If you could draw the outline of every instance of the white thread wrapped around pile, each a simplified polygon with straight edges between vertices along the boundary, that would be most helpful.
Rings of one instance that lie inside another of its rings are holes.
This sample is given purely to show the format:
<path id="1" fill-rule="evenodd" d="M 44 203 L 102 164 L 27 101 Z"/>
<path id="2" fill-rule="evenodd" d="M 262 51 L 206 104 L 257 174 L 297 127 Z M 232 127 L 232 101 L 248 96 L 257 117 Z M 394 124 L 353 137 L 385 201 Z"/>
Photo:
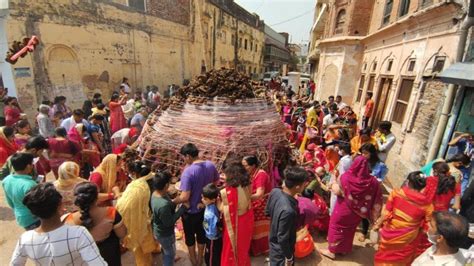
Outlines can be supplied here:
<path id="1" fill-rule="evenodd" d="M 150 118 L 139 139 L 140 147 L 145 153 L 145 160 L 157 160 L 162 164 L 167 166 L 172 172 L 177 173 L 182 165 L 182 160 L 179 154 L 180 147 L 187 143 L 194 143 L 201 152 L 200 157 L 215 162 L 219 170 L 224 160 L 230 155 L 234 154 L 242 156 L 254 154 L 258 156 L 264 168 L 268 169 L 273 163 L 276 156 L 281 156 L 288 152 L 289 145 L 286 135 L 286 129 L 274 107 L 267 99 L 257 98 L 239 99 L 232 104 L 228 104 L 228 98 L 216 97 L 200 104 L 188 103 L 172 105 L 166 110 Z"/>

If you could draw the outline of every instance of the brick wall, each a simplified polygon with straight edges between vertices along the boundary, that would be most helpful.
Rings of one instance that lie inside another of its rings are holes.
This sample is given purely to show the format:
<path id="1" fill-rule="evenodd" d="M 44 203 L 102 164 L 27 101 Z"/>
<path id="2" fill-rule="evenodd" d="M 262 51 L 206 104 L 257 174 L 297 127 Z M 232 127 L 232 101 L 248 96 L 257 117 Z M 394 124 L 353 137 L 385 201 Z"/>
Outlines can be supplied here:
<path id="1" fill-rule="evenodd" d="M 431 139 L 439 118 L 444 100 L 444 93 L 447 85 L 439 81 L 428 80 L 421 98 L 420 99 L 418 108 L 414 116 L 414 124 L 412 132 L 418 139 L 423 150 L 419 159 L 420 161 L 413 163 L 424 164 L 425 162 L 427 153 Z"/>
<path id="2" fill-rule="evenodd" d="M 421 93 L 418 107 L 413 115 L 414 123 L 411 132 L 404 132 L 399 124 L 395 123 L 392 130 L 397 138 L 397 142 L 391 151 L 387 161 L 389 172 L 388 177 L 393 185 L 398 186 L 404 181 L 408 173 L 419 169 L 426 164 L 426 157 L 441 112 L 441 108 L 443 104 L 446 85 L 438 81 L 427 80 L 424 88 L 419 92 Z"/>
<path id="3" fill-rule="evenodd" d="M 374 0 L 356 0 L 358 1 L 353 1 L 352 6 L 353 9 L 350 20 L 349 19 L 348 35 L 364 36 L 368 33 L 368 29 L 370 24 L 371 15 L 374 4 Z"/>
<path id="4" fill-rule="evenodd" d="M 190 25 L 190 0 L 146 0 L 147 13 L 157 17 L 181 24 L 186 25 Z"/>

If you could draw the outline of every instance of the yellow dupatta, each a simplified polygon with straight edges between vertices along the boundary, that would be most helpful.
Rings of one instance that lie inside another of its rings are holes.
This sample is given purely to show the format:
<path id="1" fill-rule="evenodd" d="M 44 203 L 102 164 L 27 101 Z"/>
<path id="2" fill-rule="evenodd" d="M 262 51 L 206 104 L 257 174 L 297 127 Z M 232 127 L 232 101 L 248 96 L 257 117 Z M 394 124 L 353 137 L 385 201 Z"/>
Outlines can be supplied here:
<path id="1" fill-rule="evenodd" d="M 152 172 L 149 175 L 142 177 L 131 182 L 127 187 L 120 198 L 118 199 L 116 207 L 122 217 L 124 223 L 127 228 L 127 234 L 124 239 L 124 245 L 129 249 L 134 250 L 140 247 L 147 253 L 153 251 L 155 247 L 150 222 L 151 221 L 149 205 L 150 197 L 150 191 L 146 180 L 152 176 Z"/>
<path id="2" fill-rule="evenodd" d="M 101 192 L 108 193 L 112 192 L 112 188 L 115 186 L 117 178 L 117 162 L 118 156 L 114 154 L 107 154 L 109 155 L 105 156 L 100 165 L 96 168 L 94 172 L 100 173 L 102 177 L 102 181 Z"/>
<path id="3" fill-rule="evenodd" d="M 14 141 L 10 141 L 5 135 L 4 132 L 4 128 L 6 127 L 0 127 L 0 138 L 3 143 L 6 147 L 7 148 L 13 151 L 16 151 L 17 149 L 16 145 Z"/>

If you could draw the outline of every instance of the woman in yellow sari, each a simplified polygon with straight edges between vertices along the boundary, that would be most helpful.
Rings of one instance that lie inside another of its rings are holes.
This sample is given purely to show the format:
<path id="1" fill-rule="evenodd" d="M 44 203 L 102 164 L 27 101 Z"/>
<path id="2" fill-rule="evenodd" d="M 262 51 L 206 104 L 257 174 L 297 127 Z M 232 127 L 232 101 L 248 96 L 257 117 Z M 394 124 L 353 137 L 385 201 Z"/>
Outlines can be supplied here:
<path id="1" fill-rule="evenodd" d="M 155 243 L 150 222 L 151 222 L 151 216 L 149 204 L 151 195 L 150 188 L 147 182 L 152 176 L 151 170 L 145 166 L 143 162 L 138 161 L 127 164 L 127 169 L 134 180 L 129 184 L 118 200 L 116 207 L 122 216 L 123 221 L 128 230 L 127 234 L 123 241 L 124 246 L 129 249 L 134 253 L 135 261 L 136 265 L 141 266 L 145 266 L 152 265 L 152 253 L 159 249 L 159 245 Z"/>
<path id="2" fill-rule="evenodd" d="M 422 237 L 425 237 L 425 232 L 433 211 L 433 205 L 430 199 L 420 192 L 426 185 L 426 179 L 422 173 L 418 171 L 409 174 L 407 179 L 408 183 L 406 186 L 392 191 L 388 199 L 381 218 L 374 226 L 373 230 L 378 230 L 381 226 L 380 235 L 379 248 L 375 255 L 375 265 L 410 265 L 416 257 L 416 253 L 422 242 Z"/>
<path id="3" fill-rule="evenodd" d="M 303 154 L 306 149 L 308 142 L 311 138 L 317 137 L 314 135 L 321 136 L 322 134 L 322 122 L 324 117 L 324 113 L 321 108 L 321 106 L 318 101 L 314 101 L 313 107 L 309 108 L 307 112 L 306 125 L 306 129 L 302 143 L 299 149 L 301 155 L 302 154 Z"/>
<path id="4" fill-rule="evenodd" d="M 369 127 L 367 127 L 359 131 L 359 134 L 352 138 L 350 142 L 352 154 L 355 156 L 355 155 L 360 154 L 360 149 L 364 143 L 370 143 L 373 144 L 377 149 L 377 142 L 375 138 L 371 134 L 372 129 Z"/>
<path id="5" fill-rule="evenodd" d="M 74 189 L 76 185 L 83 182 L 87 182 L 88 181 L 80 177 L 80 168 L 78 164 L 74 162 L 70 161 L 66 161 L 61 164 L 58 169 L 58 179 L 53 183 L 56 189 L 62 196 L 62 201 L 64 208 L 67 212 L 73 212 L 79 210 L 79 207 L 74 204 L 75 198 L 74 193 Z"/>

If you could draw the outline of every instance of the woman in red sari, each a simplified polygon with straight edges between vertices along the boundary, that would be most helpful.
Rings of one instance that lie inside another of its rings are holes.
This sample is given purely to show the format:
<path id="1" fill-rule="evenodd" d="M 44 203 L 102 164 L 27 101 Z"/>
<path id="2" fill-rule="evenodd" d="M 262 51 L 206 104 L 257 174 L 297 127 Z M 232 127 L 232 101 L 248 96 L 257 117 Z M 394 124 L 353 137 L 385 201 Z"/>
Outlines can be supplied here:
<path id="1" fill-rule="evenodd" d="M 422 172 L 417 171 L 409 174 L 407 179 L 408 184 L 399 189 L 396 189 L 391 192 L 384 209 L 382 217 L 374 225 L 373 230 L 376 231 L 382 226 L 378 250 L 375 255 L 375 265 L 410 265 L 416 257 L 416 252 L 422 238 L 425 234 L 433 209 L 432 202 L 424 195 L 420 191 L 426 186 L 426 180 Z"/>
<path id="2" fill-rule="evenodd" d="M 125 95 L 121 96 L 117 94 L 113 94 L 111 98 L 111 100 L 109 104 L 110 114 L 110 126 L 111 132 L 112 134 L 122 129 L 127 127 L 127 123 L 122 109 L 122 106 L 126 104 L 127 100 L 127 96 Z"/>
<path id="3" fill-rule="evenodd" d="M 268 195 L 271 191 L 272 187 L 270 177 L 263 169 L 259 169 L 259 161 L 255 155 L 243 157 L 242 164 L 251 178 L 251 183 L 252 193 L 251 198 L 254 215 L 254 225 L 251 246 L 251 251 L 252 255 L 256 256 L 267 253 L 269 250 L 269 242 L 270 220 L 265 214 L 265 209 L 268 198 Z"/>
<path id="4" fill-rule="evenodd" d="M 339 184 L 333 184 L 332 188 L 336 195 L 338 195 L 335 207 L 330 219 L 328 235 L 328 250 L 320 250 L 321 254 L 331 259 L 335 259 L 336 254 L 346 254 L 351 252 L 356 229 L 362 218 L 369 219 L 373 221 L 377 220 L 380 215 L 382 204 L 382 192 L 380 184 L 374 176 L 370 175 L 370 172 L 367 158 L 359 155 L 354 161 L 349 170 L 342 175 L 339 180 Z"/>
<path id="5" fill-rule="evenodd" d="M 9 97 L 5 100 L 5 104 L 4 113 L 6 122 L 6 126 L 13 126 L 20 120 L 22 115 L 22 111 L 15 97 Z"/>
<path id="6" fill-rule="evenodd" d="M 225 188 L 221 190 L 222 203 L 221 208 L 224 217 L 223 236 L 223 246 L 221 256 L 221 266 L 251 266 L 249 253 L 252 236 L 254 221 L 254 215 L 251 202 L 251 192 L 250 181 L 247 172 L 241 163 L 232 163 L 223 170 L 226 177 L 226 184 Z"/>
<path id="7" fill-rule="evenodd" d="M 49 148 L 48 150 L 50 161 L 50 165 L 53 172 L 56 178 L 58 178 L 58 169 L 60 165 L 66 161 L 76 161 L 77 157 L 76 156 L 81 150 L 81 146 L 77 143 L 73 141 L 68 139 L 67 133 L 65 129 L 60 127 L 55 130 L 55 137 L 48 139 Z"/>
<path id="8" fill-rule="evenodd" d="M 6 126 L 7 127 L 1 127 L 0 130 L 0 168 L 4 165 L 8 158 L 19 150 L 19 148 L 15 142 L 14 139 L 14 129 L 10 127 Z"/>

